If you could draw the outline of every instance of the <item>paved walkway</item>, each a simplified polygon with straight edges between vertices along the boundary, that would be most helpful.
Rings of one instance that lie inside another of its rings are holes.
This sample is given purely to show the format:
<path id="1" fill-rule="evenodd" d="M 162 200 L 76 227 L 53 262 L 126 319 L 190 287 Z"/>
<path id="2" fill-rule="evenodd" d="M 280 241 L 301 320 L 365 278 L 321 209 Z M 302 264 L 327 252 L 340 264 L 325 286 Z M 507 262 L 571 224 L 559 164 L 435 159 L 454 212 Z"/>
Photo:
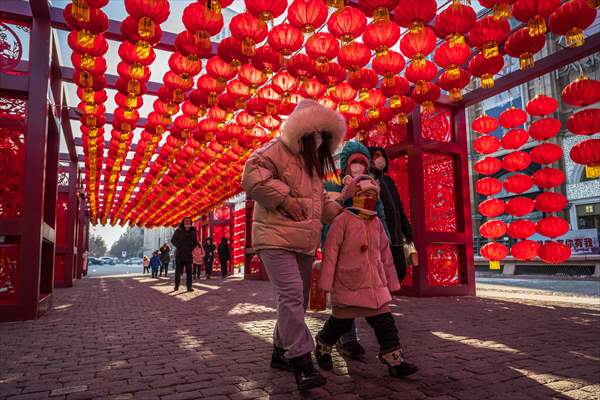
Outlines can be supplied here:
<path id="1" fill-rule="evenodd" d="M 296 391 L 291 374 L 269 369 L 268 362 L 271 350 L 270 338 L 275 316 L 269 282 L 244 281 L 237 278 L 196 283 L 194 293 L 173 293 L 170 281 L 137 276 L 85 278 L 73 288 L 56 291 L 53 310 L 37 321 L 0 324 L 0 398 L 17 399 L 228 399 L 426 399 L 600 399 L 600 309 L 597 298 L 583 298 L 579 301 L 559 302 L 551 296 L 524 299 L 482 286 L 480 298 L 397 298 L 393 307 L 408 357 L 422 369 L 410 379 L 398 380 L 387 377 L 385 370 L 375 359 L 377 348 L 373 334 L 362 320 L 358 328 L 370 356 L 365 363 L 335 358 L 337 369 L 327 374 L 329 385 L 303 395 Z M 307 320 L 315 333 L 327 316 L 321 313 L 310 313 Z"/>

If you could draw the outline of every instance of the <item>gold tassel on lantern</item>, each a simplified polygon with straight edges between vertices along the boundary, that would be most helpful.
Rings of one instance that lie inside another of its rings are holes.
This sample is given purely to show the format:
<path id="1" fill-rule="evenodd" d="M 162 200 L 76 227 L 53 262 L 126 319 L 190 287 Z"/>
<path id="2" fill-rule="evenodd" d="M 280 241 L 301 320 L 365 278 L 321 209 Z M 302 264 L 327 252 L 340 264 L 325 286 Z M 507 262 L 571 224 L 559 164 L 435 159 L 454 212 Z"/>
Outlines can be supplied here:
<path id="1" fill-rule="evenodd" d="M 591 179 L 600 177 L 600 165 L 586 165 L 586 177 Z"/>
<path id="2" fill-rule="evenodd" d="M 463 99 L 463 97 L 462 92 L 460 88 L 451 88 L 449 92 L 449 96 L 452 101 L 457 102 Z"/>
<path id="3" fill-rule="evenodd" d="M 493 88 L 495 83 L 493 74 L 483 74 L 480 78 L 481 86 L 483 88 L 487 88 L 485 89 L 492 88 Z"/>
<path id="4" fill-rule="evenodd" d="M 80 60 L 80 69 L 90 71 L 94 70 L 94 69 L 96 65 L 95 61 L 95 57 L 91 56 L 87 54 L 82 54 Z"/>
<path id="5" fill-rule="evenodd" d="M 465 36 L 459 33 L 455 33 L 450 36 L 449 41 L 449 47 L 452 48 L 458 45 L 464 45 L 465 43 Z"/>
<path id="6" fill-rule="evenodd" d="M 381 46 L 376 49 L 376 56 L 383 56 L 388 54 L 389 50 L 390 49 L 386 46 Z"/>
<path id="7" fill-rule="evenodd" d="M 89 49 L 93 48 L 95 36 L 89 31 L 84 29 L 77 32 L 77 43 L 81 46 L 87 49 Z"/>
<path id="8" fill-rule="evenodd" d="M 534 66 L 534 61 L 533 56 L 532 54 L 527 52 L 520 55 L 519 60 L 519 62 L 521 70 L 523 70 L 528 69 Z"/>
<path id="9" fill-rule="evenodd" d="M 537 15 L 528 22 L 529 34 L 531 37 L 535 37 L 545 35 L 547 31 L 546 21 L 544 17 L 539 15 Z"/>
<path id="10" fill-rule="evenodd" d="M 566 43 L 567 46 L 571 48 L 579 47 L 583 45 L 585 41 L 584 32 L 579 28 L 574 27 L 568 31 L 565 37 Z"/>
<path id="11" fill-rule="evenodd" d="M 216 104 L 217 100 L 217 93 L 213 92 L 210 92 L 208 96 L 208 102 L 209 106 L 212 106 Z"/>
<path id="12" fill-rule="evenodd" d="M 384 7 L 377 7 L 373 12 L 373 19 L 376 21 L 381 20 L 385 20 L 385 21 L 389 20 L 390 17 L 388 8 Z"/>
<path id="13" fill-rule="evenodd" d="M 460 76 L 460 68 L 456 65 L 449 65 L 446 70 L 448 78 L 451 80 L 455 80 L 459 78 Z"/>
<path id="14" fill-rule="evenodd" d="M 89 88 L 84 88 L 82 91 L 82 101 L 85 103 L 89 104 L 93 104 L 94 102 L 95 92 L 93 89 Z"/>
<path id="15" fill-rule="evenodd" d="M 588 3 L 590 7 L 595 8 L 600 8 L 600 0 L 587 0 Z"/>
<path id="16" fill-rule="evenodd" d="M 136 95 L 136 96 L 140 94 L 141 90 L 141 88 L 140 81 L 133 79 L 127 82 L 127 91 L 129 94 Z"/>
<path id="17" fill-rule="evenodd" d="M 343 101 L 339 104 L 339 111 L 342 112 L 347 112 L 349 109 L 349 104 L 347 102 Z"/>
<path id="18" fill-rule="evenodd" d="M 372 108 L 367 110 L 367 115 L 369 119 L 374 119 L 378 118 L 380 114 L 378 109 Z"/>
<path id="19" fill-rule="evenodd" d="M 401 107 L 402 103 L 402 100 L 400 96 L 399 95 L 395 95 L 390 98 L 390 108 L 394 109 L 397 108 Z"/>
<path id="20" fill-rule="evenodd" d="M 424 55 L 420 53 L 416 53 L 412 58 L 413 64 L 417 67 L 421 68 L 425 66 L 426 64 Z"/>
<path id="21" fill-rule="evenodd" d="M 139 59 L 144 60 L 148 59 L 150 56 L 151 47 L 149 43 L 145 41 L 141 40 L 136 42 L 135 46 L 135 50 L 136 54 Z"/>
<path id="22" fill-rule="evenodd" d="M 254 57 L 256 53 L 255 44 L 254 40 L 250 38 L 247 37 L 242 40 L 242 54 L 249 57 Z"/>
<path id="23" fill-rule="evenodd" d="M 217 0 L 208 0 L 208 9 L 212 11 L 217 14 L 220 14 L 222 9 L 219 1 Z"/>
<path id="24" fill-rule="evenodd" d="M 429 92 L 429 86 L 427 81 L 423 80 L 420 80 L 415 83 L 415 91 L 420 94 L 424 94 Z"/>
<path id="25" fill-rule="evenodd" d="M 494 18 L 496 21 L 502 19 L 510 18 L 511 17 L 511 13 L 510 4 L 508 0 L 502 0 L 495 5 L 493 11 Z"/>
<path id="26" fill-rule="evenodd" d="M 87 87 L 89 88 L 93 86 L 93 75 L 87 71 L 81 71 L 79 75 L 79 80 L 78 85 L 80 86 Z"/>
<path id="27" fill-rule="evenodd" d="M 500 270 L 500 262 L 496 260 L 490 260 L 489 263 L 489 269 L 492 270 Z"/>
<path id="28" fill-rule="evenodd" d="M 493 42 L 488 42 L 483 45 L 483 49 L 482 50 L 484 58 L 488 59 L 499 55 L 498 43 L 491 41 Z"/>
<path id="29" fill-rule="evenodd" d="M 152 37 L 155 35 L 155 31 L 156 25 L 153 19 L 149 17 L 145 16 L 138 19 L 138 33 L 143 39 L 147 39 Z"/>
<path id="30" fill-rule="evenodd" d="M 421 32 L 425 25 L 423 21 L 421 20 L 414 20 L 409 26 L 409 28 L 408 28 L 411 33 L 417 33 Z"/>
<path id="31" fill-rule="evenodd" d="M 356 117 L 351 117 L 349 121 L 349 127 L 352 129 L 354 129 L 358 128 L 359 124 L 358 118 Z"/>
<path id="32" fill-rule="evenodd" d="M 144 66 L 138 63 L 135 63 L 130 66 L 130 74 L 133 79 L 141 80 L 144 76 L 144 72 L 145 72 Z"/>
<path id="33" fill-rule="evenodd" d="M 86 0 L 73 0 L 72 4 L 71 13 L 72 17 L 76 20 L 80 22 L 88 23 L 90 20 L 90 8 Z"/>
<path id="34" fill-rule="evenodd" d="M 198 30 L 194 35 L 195 41 L 198 46 L 205 50 L 210 48 L 211 47 L 210 36 L 209 32 L 205 30 Z"/>
<path id="35" fill-rule="evenodd" d="M 359 91 L 359 100 L 361 101 L 365 101 L 369 99 L 369 90 L 365 88 L 361 88 Z"/>
<path id="36" fill-rule="evenodd" d="M 338 9 L 342 8 L 344 5 L 345 0 L 327 0 L 327 5 L 330 7 Z"/>
<path id="37" fill-rule="evenodd" d="M 431 113 L 435 111 L 435 106 L 433 102 L 431 101 L 426 101 L 421 104 L 421 113 Z"/>
<path id="38" fill-rule="evenodd" d="M 126 98 L 126 106 L 131 109 L 137 108 L 138 102 L 137 96 L 129 94 L 128 94 Z"/>
<path id="39" fill-rule="evenodd" d="M 408 123 L 408 115 L 405 113 L 400 113 L 397 115 L 397 119 L 398 123 L 404 125 Z"/>

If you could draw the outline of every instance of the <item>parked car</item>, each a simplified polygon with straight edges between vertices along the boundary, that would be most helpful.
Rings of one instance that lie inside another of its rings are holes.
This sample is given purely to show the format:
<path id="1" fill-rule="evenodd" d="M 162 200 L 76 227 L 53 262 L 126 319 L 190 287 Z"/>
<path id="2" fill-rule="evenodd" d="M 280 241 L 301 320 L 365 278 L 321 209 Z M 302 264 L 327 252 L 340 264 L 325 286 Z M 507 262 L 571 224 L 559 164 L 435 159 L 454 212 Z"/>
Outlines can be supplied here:
<path id="1" fill-rule="evenodd" d="M 102 262 L 99 258 L 95 257 L 88 257 L 88 264 L 91 265 L 101 265 L 102 263 Z"/>
<path id="2" fill-rule="evenodd" d="M 100 259 L 102 262 L 102 264 L 105 264 L 114 265 L 115 263 L 114 259 L 111 257 L 106 256 L 104 257 L 100 257 Z"/>
<path id="3" fill-rule="evenodd" d="M 127 264 L 134 265 L 140 265 L 143 263 L 143 259 L 138 257 L 133 257 L 128 259 L 124 262 Z"/>

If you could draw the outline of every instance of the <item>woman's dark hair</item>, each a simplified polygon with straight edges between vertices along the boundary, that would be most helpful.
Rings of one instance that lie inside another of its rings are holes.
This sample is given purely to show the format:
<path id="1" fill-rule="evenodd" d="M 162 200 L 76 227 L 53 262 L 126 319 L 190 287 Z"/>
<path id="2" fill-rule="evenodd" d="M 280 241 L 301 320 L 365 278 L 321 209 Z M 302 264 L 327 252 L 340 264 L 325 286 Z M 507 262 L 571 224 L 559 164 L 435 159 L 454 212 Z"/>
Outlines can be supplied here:
<path id="1" fill-rule="evenodd" d="M 184 217 L 181 221 L 179 225 L 179 229 L 180 227 L 183 231 L 185 229 L 184 226 L 184 222 L 189 219 L 193 226 L 193 220 L 192 218 L 188 216 L 189 217 Z"/>
<path id="2" fill-rule="evenodd" d="M 315 171 L 322 180 L 327 173 L 331 173 L 336 174 L 335 163 L 330 149 L 332 140 L 332 135 L 328 132 L 321 132 L 322 141 L 321 145 L 317 150 L 315 136 L 314 134 L 305 135 L 302 139 L 301 154 L 309 175 L 312 177 Z"/>

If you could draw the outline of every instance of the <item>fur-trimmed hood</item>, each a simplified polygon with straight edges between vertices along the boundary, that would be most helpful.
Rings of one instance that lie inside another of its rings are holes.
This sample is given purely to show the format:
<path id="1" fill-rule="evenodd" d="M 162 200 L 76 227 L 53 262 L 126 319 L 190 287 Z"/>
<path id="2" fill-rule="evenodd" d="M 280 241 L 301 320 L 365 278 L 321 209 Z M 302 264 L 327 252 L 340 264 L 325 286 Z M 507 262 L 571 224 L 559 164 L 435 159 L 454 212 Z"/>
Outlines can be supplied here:
<path id="1" fill-rule="evenodd" d="M 303 99 L 296 107 L 287 120 L 283 124 L 281 132 L 281 140 L 290 151 L 295 154 L 300 153 L 301 147 L 300 142 L 303 137 L 317 131 L 324 132 L 328 132 L 332 134 L 332 138 L 330 151 L 334 154 L 342 142 L 346 133 L 346 120 L 341 114 L 324 106 L 313 100 L 307 99 Z"/>

